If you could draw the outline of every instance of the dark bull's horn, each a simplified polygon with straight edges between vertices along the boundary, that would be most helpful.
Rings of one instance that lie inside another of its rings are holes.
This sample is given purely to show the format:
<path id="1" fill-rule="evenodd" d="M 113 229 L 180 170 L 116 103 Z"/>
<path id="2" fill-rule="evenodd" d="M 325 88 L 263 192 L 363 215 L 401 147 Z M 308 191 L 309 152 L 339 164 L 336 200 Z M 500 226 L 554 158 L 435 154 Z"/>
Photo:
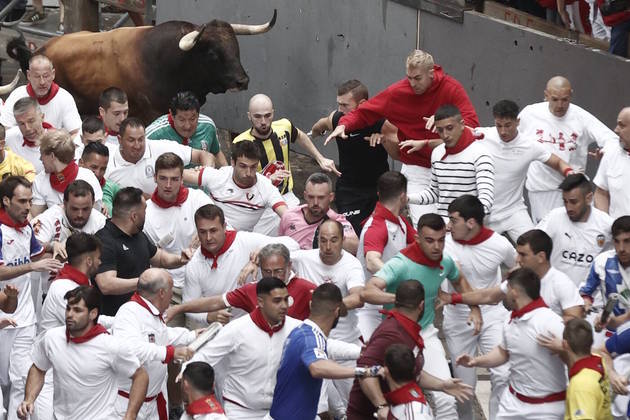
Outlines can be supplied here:
<path id="1" fill-rule="evenodd" d="M 274 14 L 270 21 L 264 24 L 258 25 L 235 24 L 231 24 L 232 27 L 236 35 L 252 35 L 261 34 L 266 32 L 270 30 L 274 25 L 276 21 L 277 15 L 277 11 L 278 10 L 274 9 Z"/>
<path id="2" fill-rule="evenodd" d="M 0 86 L 0 95 L 8 94 L 14 90 L 18 83 L 22 72 L 19 68 L 14 78 L 11 83 L 6 85 Z"/>

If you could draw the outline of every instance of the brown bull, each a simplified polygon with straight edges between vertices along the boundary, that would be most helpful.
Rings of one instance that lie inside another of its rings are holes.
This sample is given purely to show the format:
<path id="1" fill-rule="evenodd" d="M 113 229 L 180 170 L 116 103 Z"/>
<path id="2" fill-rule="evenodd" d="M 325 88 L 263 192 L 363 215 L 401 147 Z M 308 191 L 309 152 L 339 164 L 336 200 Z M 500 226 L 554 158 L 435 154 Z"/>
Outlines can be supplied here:
<path id="1" fill-rule="evenodd" d="M 121 28 L 102 33 L 80 32 L 53 38 L 33 53 L 27 48 L 23 38 L 16 38 L 7 45 L 9 55 L 18 60 L 23 71 L 27 70 L 29 58 L 34 54 L 45 54 L 54 64 L 57 83 L 73 95 L 82 114 L 96 114 L 98 107 L 98 97 L 103 90 L 111 86 L 117 86 L 126 92 L 129 99 L 130 113 L 141 118 L 147 123 L 167 112 L 170 99 L 179 91 L 186 90 L 194 92 L 203 104 L 208 93 L 223 93 L 227 91 L 247 89 L 249 79 L 240 62 L 239 44 L 235 35 L 250 35 L 264 33 L 273 27 L 276 19 L 275 9 L 272 19 L 263 25 L 241 25 L 215 20 L 199 27 L 187 22 L 169 21 L 153 27 Z"/>

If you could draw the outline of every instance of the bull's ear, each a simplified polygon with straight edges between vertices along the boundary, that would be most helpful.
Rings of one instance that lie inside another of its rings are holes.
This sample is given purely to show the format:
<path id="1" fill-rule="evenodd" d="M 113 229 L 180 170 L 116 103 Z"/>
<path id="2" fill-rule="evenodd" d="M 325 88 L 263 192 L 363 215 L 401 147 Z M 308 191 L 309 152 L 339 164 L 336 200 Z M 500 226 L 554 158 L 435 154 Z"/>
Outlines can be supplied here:
<path id="1" fill-rule="evenodd" d="M 205 30 L 208 24 L 203 24 L 199 30 L 195 30 L 190 32 L 182 37 L 179 42 L 179 48 L 183 51 L 188 51 L 192 49 L 200 38 Z"/>

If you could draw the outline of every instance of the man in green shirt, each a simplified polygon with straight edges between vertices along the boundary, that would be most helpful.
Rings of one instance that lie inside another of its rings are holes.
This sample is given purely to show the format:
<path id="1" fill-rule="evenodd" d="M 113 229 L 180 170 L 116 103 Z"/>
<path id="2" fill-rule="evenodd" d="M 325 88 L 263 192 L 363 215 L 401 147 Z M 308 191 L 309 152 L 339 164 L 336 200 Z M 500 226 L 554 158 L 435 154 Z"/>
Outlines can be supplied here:
<path id="1" fill-rule="evenodd" d="M 145 131 L 145 138 L 152 140 L 171 140 L 190 147 L 212 153 L 215 157 L 217 167 L 227 166 L 227 161 L 221 150 L 217 135 L 217 130 L 213 120 L 209 117 L 200 113 L 200 102 L 192 92 L 187 91 L 177 93 L 171 101 L 168 114 L 161 116 L 148 126 Z"/>
<path id="2" fill-rule="evenodd" d="M 435 299 L 443 281 L 447 279 L 459 293 L 472 289 L 452 258 L 443 254 L 446 235 L 446 226 L 442 217 L 432 212 L 420 217 L 414 242 L 393 257 L 370 279 L 361 295 L 363 301 L 368 303 L 389 306 L 395 304 L 395 292 L 399 284 L 406 280 L 413 279 L 423 284 L 425 291 L 425 310 L 419 322 L 421 326 L 421 335 L 424 341 L 425 371 L 441 379 L 447 379 L 451 377 L 444 349 L 438 336 L 438 332 L 433 324 L 435 316 Z M 436 411 L 435 416 L 440 419 L 458 419 L 455 398 L 442 392 L 433 392 Z M 476 335 L 480 332 L 482 322 L 479 307 L 472 306 L 469 321 Z"/>
<path id="3" fill-rule="evenodd" d="M 121 186 L 109 180 L 106 180 L 104 176 L 109 159 L 109 148 L 99 141 L 86 144 L 83 150 L 79 163 L 81 167 L 91 170 L 99 181 L 103 192 L 103 200 L 102 198 L 103 207 L 106 211 L 106 216 L 111 217 L 111 213 L 113 205 L 114 198 Z"/>

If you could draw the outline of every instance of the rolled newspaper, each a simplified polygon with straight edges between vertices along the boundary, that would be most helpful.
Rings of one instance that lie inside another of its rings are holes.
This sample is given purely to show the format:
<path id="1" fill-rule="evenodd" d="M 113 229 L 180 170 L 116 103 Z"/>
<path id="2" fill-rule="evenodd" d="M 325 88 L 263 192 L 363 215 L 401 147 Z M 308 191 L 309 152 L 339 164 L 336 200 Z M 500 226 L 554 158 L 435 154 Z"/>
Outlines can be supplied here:
<path id="1" fill-rule="evenodd" d="M 203 331 L 195 340 L 188 345 L 189 348 L 196 352 L 199 348 L 203 347 L 206 343 L 216 336 L 222 327 L 222 324 L 218 322 L 213 322 L 210 326 Z"/>

